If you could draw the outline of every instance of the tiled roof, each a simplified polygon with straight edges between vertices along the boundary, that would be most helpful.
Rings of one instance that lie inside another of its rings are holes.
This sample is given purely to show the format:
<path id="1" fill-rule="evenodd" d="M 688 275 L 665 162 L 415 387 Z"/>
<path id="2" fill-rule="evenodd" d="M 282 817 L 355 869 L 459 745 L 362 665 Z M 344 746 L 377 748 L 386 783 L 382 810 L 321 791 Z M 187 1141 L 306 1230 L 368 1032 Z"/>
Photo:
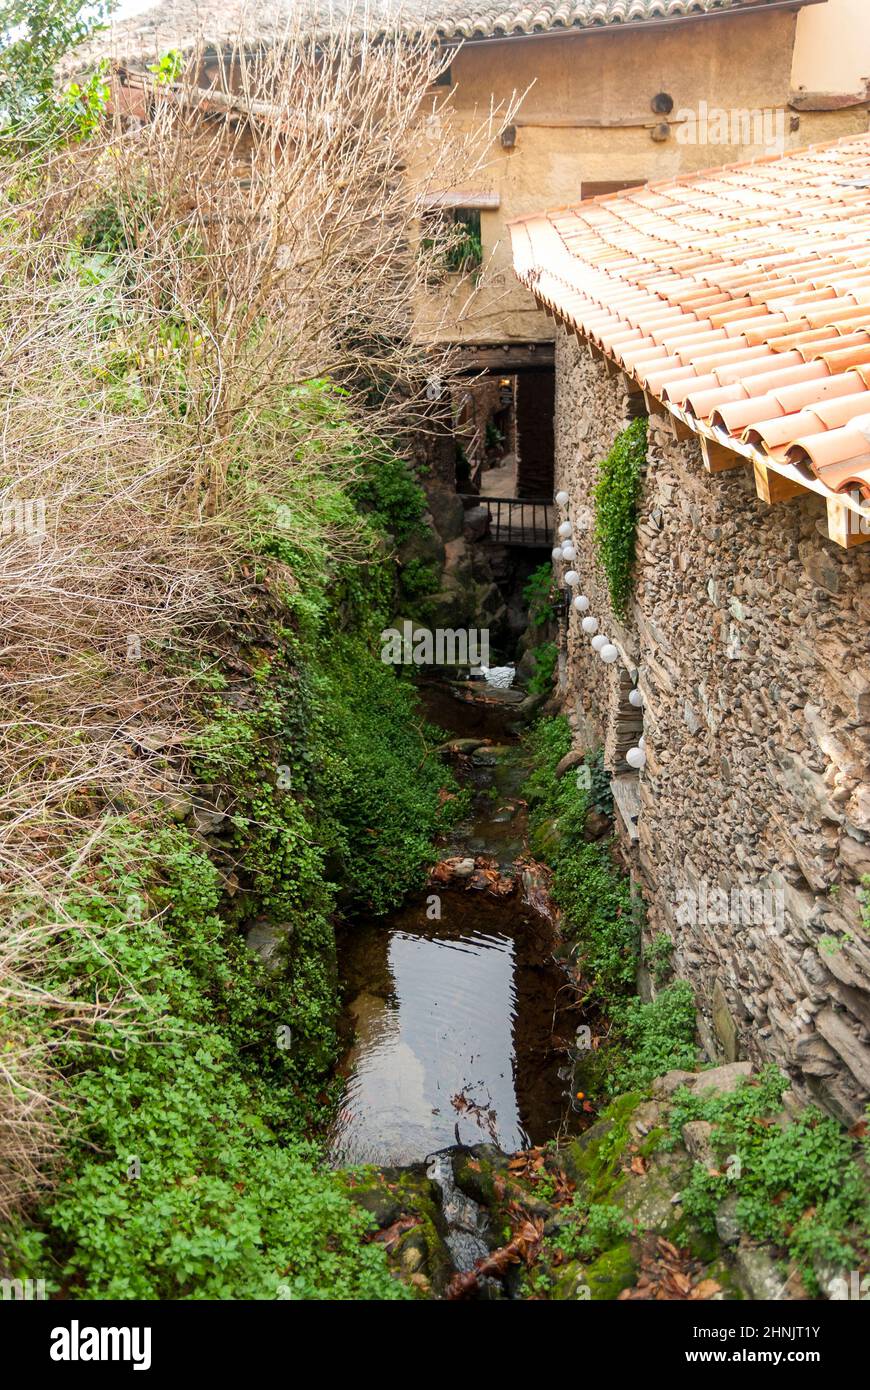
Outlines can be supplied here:
<path id="1" fill-rule="evenodd" d="M 431 0 L 430 4 L 422 3 L 413 6 L 444 39 L 475 39 L 550 32 L 555 30 L 635 23 L 682 18 L 716 12 L 762 8 L 769 0 L 575 0 L 562 3 L 528 3 L 524 0 L 481 0 L 463 5 L 451 0 Z"/>
<path id="2" fill-rule="evenodd" d="M 830 496 L 856 492 L 870 500 L 870 134 L 755 162 L 722 168 L 603 197 L 511 224 L 515 270 L 540 303 L 619 367 L 685 429 L 785 477 L 791 483 Z"/>
<path id="3" fill-rule="evenodd" d="M 311 14 L 313 30 L 324 24 L 328 15 L 351 17 L 374 34 L 428 32 L 445 41 L 479 40 L 642 23 L 656 23 L 726 12 L 754 12 L 783 0 L 569 0 L 528 4 L 523 0 L 413 0 L 165 0 L 126 20 L 113 21 L 105 32 L 72 56 L 73 66 L 81 55 L 88 62 L 106 53 L 126 63 L 149 61 L 172 46 L 186 52 L 201 41 L 219 47 L 236 42 L 242 34 L 248 41 L 279 42 L 292 16 Z"/>

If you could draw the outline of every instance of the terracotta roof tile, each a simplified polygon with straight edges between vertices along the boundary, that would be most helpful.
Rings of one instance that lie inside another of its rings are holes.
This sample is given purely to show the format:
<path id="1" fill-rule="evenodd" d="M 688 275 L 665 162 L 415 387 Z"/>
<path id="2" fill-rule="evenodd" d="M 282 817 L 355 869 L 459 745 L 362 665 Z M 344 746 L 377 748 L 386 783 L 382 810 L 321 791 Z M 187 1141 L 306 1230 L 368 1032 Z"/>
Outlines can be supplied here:
<path id="1" fill-rule="evenodd" d="M 870 393 L 870 134 L 610 195 L 511 224 L 516 274 L 548 309 L 615 358 L 627 372 L 699 430 L 772 460 L 799 464 L 807 476 L 838 493 L 857 488 L 870 499 Z"/>
<path id="2" fill-rule="evenodd" d="M 163 0 L 126 19 L 110 21 L 105 31 L 64 59 L 59 69 L 64 73 L 78 71 L 107 56 L 129 67 L 143 66 L 172 47 L 188 54 L 200 43 L 226 49 L 241 42 L 273 45 L 282 41 L 296 16 L 314 33 L 327 30 L 331 22 L 348 16 L 356 28 L 375 38 L 396 35 L 429 35 L 445 43 L 511 39 L 557 32 L 584 32 L 638 25 L 653 28 L 681 20 L 721 14 L 750 14 L 780 0 L 560 0 L 418 0 L 301 0 L 203 0 Z M 813 0 L 794 0 L 799 5 Z"/>

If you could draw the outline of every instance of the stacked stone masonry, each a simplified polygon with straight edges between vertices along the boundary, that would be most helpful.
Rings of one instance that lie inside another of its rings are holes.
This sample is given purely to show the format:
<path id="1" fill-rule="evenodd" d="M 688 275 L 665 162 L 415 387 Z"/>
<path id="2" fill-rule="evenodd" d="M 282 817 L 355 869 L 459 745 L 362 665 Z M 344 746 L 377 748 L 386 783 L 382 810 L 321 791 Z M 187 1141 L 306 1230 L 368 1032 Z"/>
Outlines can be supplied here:
<path id="1" fill-rule="evenodd" d="M 602 742 L 612 774 L 631 779 L 624 757 L 628 738 L 641 732 L 625 694 L 635 678 L 644 696 L 643 718 L 647 763 L 639 777 L 640 810 L 634 842 L 621 824 L 621 847 L 647 903 L 647 941 L 663 930 L 674 940 L 674 970 L 695 989 L 701 1039 L 709 1056 L 774 1061 L 791 1077 L 794 1091 L 852 1123 L 870 1097 L 870 931 L 862 905 L 862 879 L 870 865 L 870 544 L 845 551 L 827 540 L 823 503 L 812 495 L 769 507 L 757 499 L 750 467 L 707 474 L 696 438 L 677 442 L 667 416 L 650 416 L 648 461 L 641 501 L 633 598 L 625 622 L 616 622 L 593 554 L 591 493 L 600 460 L 637 409 L 638 398 L 581 342 L 560 328 L 557 343 L 556 486 L 569 492 L 581 584 L 604 633 L 619 646 L 622 660 L 609 667 L 598 659 L 572 610 L 562 666 L 563 699 L 579 746 Z"/>

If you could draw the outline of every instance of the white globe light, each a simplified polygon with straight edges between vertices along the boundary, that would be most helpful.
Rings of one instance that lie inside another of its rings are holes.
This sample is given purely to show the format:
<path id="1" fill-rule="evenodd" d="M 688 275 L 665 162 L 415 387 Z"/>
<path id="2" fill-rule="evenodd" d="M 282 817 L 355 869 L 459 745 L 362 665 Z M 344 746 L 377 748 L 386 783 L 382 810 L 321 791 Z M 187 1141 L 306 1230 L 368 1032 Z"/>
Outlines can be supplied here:
<path id="1" fill-rule="evenodd" d="M 630 748 L 626 753 L 625 758 L 629 766 L 636 769 L 640 769 L 644 767 L 646 760 L 646 755 L 643 749 L 639 746 Z"/>
<path id="2" fill-rule="evenodd" d="M 595 633 L 598 627 L 598 619 L 591 615 L 582 619 L 581 625 L 582 631 L 588 635 Z"/>
<path id="3" fill-rule="evenodd" d="M 629 692 L 628 698 L 631 705 L 636 708 L 642 707 L 643 703 L 643 698 L 639 689 L 635 688 Z"/>
<path id="4" fill-rule="evenodd" d="M 592 637 L 591 644 L 592 648 L 597 652 L 600 652 L 604 646 L 608 644 L 608 639 L 602 634 L 598 634 Z"/>
<path id="5" fill-rule="evenodd" d="M 586 611 L 589 607 L 589 599 L 584 595 L 578 595 L 573 600 L 573 606 L 575 610 L 581 613 Z"/>
<path id="6" fill-rule="evenodd" d="M 562 546 L 561 550 L 562 558 L 569 561 L 573 561 L 576 557 L 575 547 L 569 542 Z"/>
<path id="7" fill-rule="evenodd" d="M 578 573 L 573 570 L 568 570 L 564 576 L 564 580 L 567 586 L 574 587 L 579 586 L 580 578 Z"/>
<path id="8" fill-rule="evenodd" d="M 552 549 L 552 557 L 554 561 L 562 559 L 562 551 L 561 546 L 557 546 Z"/>
<path id="9" fill-rule="evenodd" d="M 638 747 L 645 751 L 645 736 L 641 735 L 638 742 Z"/>
<path id="10" fill-rule="evenodd" d="M 566 506 L 569 500 L 569 495 L 565 490 L 560 490 L 555 495 L 555 502 L 560 506 Z"/>
<path id="11" fill-rule="evenodd" d="M 559 537 L 566 539 L 571 536 L 573 528 L 571 523 L 568 519 L 559 525 L 558 532 Z"/>
<path id="12" fill-rule="evenodd" d="M 617 660 L 619 656 L 618 648 L 613 643 L 606 643 L 600 650 L 601 659 L 608 664 L 611 664 Z"/>

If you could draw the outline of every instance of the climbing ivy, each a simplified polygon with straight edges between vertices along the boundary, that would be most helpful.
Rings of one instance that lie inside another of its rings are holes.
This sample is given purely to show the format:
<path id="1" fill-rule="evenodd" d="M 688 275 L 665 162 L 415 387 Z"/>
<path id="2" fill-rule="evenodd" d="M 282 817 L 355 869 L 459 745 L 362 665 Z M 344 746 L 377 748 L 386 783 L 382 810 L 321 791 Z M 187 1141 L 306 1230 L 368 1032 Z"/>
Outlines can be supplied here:
<path id="1" fill-rule="evenodd" d="M 528 683 L 528 689 L 531 694 L 542 694 L 550 690 L 558 660 L 558 649 L 555 642 L 543 642 L 533 649 L 532 654 L 534 661 L 534 671 Z"/>
<path id="2" fill-rule="evenodd" d="M 645 419 L 636 419 L 618 435 L 610 451 L 599 465 L 598 480 L 593 489 L 595 513 L 594 536 L 598 560 L 606 578 L 613 610 L 617 617 L 624 617 L 631 589 L 632 573 L 635 557 L 637 506 L 646 454 L 647 428 Z"/>
<path id="3" fill-rule="evenodd" d="M 548 561 L 535 569 L 529 576 L 523 588 L 523 598 L 527 606 L 528 626 L 532 629 L 538 629 L 555 620 L 557 615 L 556 604 L 556 591 L 554 583 L 552 564 Z"/>

